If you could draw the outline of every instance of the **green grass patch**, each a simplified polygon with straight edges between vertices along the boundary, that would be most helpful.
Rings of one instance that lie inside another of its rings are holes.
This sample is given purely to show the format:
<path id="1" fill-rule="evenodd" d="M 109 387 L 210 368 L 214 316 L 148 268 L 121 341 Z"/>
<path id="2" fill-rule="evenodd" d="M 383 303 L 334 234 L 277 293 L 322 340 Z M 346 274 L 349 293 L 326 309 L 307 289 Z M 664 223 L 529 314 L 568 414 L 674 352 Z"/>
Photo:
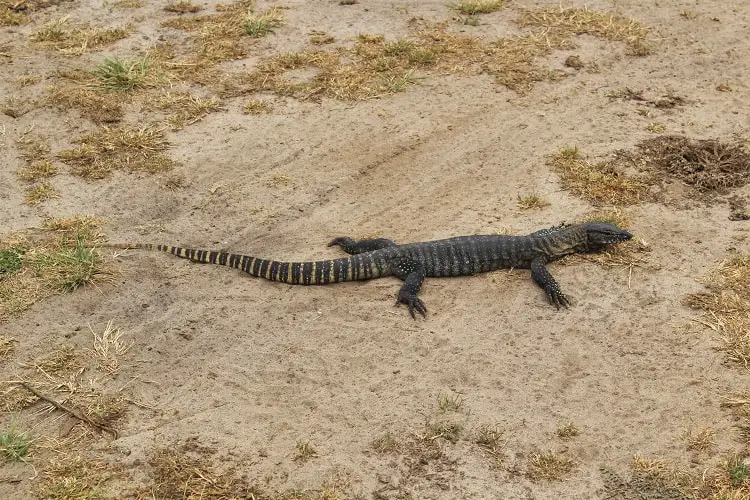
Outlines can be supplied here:
<path id="1" fill-rule="evenodd" d="M 123 60 L 108 57 L 91 73 L 97 78 L 97 85 L 101 88 L 115 92 L 130 91 L 145 87 L 149 79 L 149 63 L 146 57 L 136 60 Z"/>
<path id="2" fill-rule="evenodd" d="M 3 249 L 0 249 L 0 279 L 12 274 L 22 268 L 22 257 L 25 253 L 25 249 L 19 246 L 17 247 L 11 247 Z"/>
<path id="3" fill-rule="evenodd" d="M 32 440 L 22 434 L 17 432 L 13 423 L 8 427 L 4 432 L 0 433 L 0 454 L 2 454 L 6 461 L 13 462 L 24 461 L 28 455 Z"/>
<path id="4" fill-rule="evenodd" d="M 243 25 L 246 34 L 253 38 L 259 38 L 265 36 L 273 31 L 273 28 L 281 26 L 283 21 L 283 17 L 278 9 L 272 9 L 260 14 L 249 14 Z"/>

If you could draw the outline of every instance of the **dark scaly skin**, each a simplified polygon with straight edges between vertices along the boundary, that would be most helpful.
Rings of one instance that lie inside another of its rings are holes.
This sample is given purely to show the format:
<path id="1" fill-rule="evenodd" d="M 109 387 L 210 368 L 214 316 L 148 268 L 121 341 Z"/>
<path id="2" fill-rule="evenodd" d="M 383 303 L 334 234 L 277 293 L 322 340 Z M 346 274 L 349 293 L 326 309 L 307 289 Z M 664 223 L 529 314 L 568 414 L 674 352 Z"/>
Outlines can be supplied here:
<path id="1" fill-rule="evenodd" d="M 339 246 L 351 256 L 337 259 L 305 262 L 283 262 L 226 252 L 147 244 L 110 244 L 105 246 L 117 248 L 139 248 L 165 252 L 200 263 L 216 264 L 240 269 L 253 276 L 294 285 L 319 285 L 347 281 L 367 280 L 387 276 L 394 276 L 404 281 L 398 295 L 398 303 L 406 304 L 412 317 L 417 313 L 426 316 L 427 309 L 418 295 L 425 277 L 449 277 L 470 275 L 502 269 L 519 268 L 530 269 L 532 278 L 545 292 L 550 303 L 557 308 L 570 306 L 570 302 L 547 269 L 546 264 L 571 254 L 599 252 L 609 245 L 632 239 L 631 233 L 605 222 L 588 222 L 581 224 L 555 227 L 538 231 L 527 236 L 487 235 L 465 236 L 433 241 L 398 245 L 390 240 L 381 238 L 356 241 L 346 237 L 335 238 L 328 246 Z"/>

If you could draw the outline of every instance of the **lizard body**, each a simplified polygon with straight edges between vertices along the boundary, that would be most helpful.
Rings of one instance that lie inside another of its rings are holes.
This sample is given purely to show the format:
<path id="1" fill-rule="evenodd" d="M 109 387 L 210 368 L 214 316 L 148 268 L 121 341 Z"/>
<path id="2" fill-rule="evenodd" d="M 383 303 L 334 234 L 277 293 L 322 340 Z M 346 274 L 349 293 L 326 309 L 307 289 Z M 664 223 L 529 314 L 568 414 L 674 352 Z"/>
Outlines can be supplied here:
<path id="1" fill-rule="evenodd" d="M 394 276 L 404 281 L 398 296 L 398 303 L 406 304 L 412 317 L 417 312 L 425 316 L 427 309 L 418 294 L 425 277 L 450 277 L 471 275 L 502 269 L 519 268 L 530 269 L 532 278 L 545 292 L 551 304 L 558 308 L 570 306 L 570 302 L 547 269 L 546 264 L 571 254 L 598 252 L 610 245 L 631 239 L 631 233 L 605 222 L 588 222 L 580 224 L 553 227 L 522 236 L 498 235 L 475 235 L 399 245 L 390 240 L 382 238 L 355 241 L 347 237 L 339 237 L 330 242 L 327 246 L 340 246 L 350 256 L 334 259 L 303 262 L 285 262 L 227 252 L 149 244 L 108 244 L 104 246 L 128 249 L 137 248 L 164 252 L 196 262 L 226 266 L 239 269 L 253 276 L 294 285 L 322 285 L 332 283 L 373 279 L 388 276 Z"/>

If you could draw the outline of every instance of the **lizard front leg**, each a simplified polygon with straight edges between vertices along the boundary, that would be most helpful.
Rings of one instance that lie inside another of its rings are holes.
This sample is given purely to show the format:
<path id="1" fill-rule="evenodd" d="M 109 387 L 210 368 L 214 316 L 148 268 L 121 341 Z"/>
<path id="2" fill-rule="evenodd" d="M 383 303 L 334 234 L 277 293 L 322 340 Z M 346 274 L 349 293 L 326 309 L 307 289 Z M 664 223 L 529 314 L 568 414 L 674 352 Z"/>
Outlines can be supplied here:
<path id="1" fill-rule="evenodd" d="M 410 260 L 402 259 L 393 263 L 392 271 L 393 275 L 405 281 L 398 294 L 397 305 L 402 303 L 407 305 L 412 318 L 416 319 L 415 311 L 426 317 L 427 310 L 425 305 L 422 300 L 417 297 L 425 277 L 425 269 L 418 263 Z"/>
<path id="2" fill-rule="evenodd" d="M 570 301 L 561 291 L 558 284 L 546 268 L 546 261 L 540 257 L 531 261 L 531 274 L 533 279 L 545 292 L 550 303 L 554 305 L 558 309 L 562 306 L 566 308 L 570 306 Z"/>
<path id="3" fill-rule="evenodd" d="M 393 241 L 385 238 L 367 239 L 356 241 L 348 237 L 338 237 L 329 242 L 327 246 L 340 246 L 347 254 L 358 254 L 397 245 Z"/>

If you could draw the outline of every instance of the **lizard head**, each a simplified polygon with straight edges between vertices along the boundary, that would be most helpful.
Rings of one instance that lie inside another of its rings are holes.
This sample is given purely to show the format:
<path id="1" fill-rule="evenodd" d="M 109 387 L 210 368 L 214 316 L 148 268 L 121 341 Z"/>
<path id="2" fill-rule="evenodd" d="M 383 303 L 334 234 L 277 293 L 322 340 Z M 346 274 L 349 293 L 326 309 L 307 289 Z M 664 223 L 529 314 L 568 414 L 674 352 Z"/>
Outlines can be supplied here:
<path id="1" fill-rule="evenodd" d="M 607 222 L 594 221 L 583 224 L 587 237 L 587 252 L 597 252 L 602 250 L 605 246 L 629 240 L 634 236 L 631 233 L 616 226 L 616 225 Z"/>

